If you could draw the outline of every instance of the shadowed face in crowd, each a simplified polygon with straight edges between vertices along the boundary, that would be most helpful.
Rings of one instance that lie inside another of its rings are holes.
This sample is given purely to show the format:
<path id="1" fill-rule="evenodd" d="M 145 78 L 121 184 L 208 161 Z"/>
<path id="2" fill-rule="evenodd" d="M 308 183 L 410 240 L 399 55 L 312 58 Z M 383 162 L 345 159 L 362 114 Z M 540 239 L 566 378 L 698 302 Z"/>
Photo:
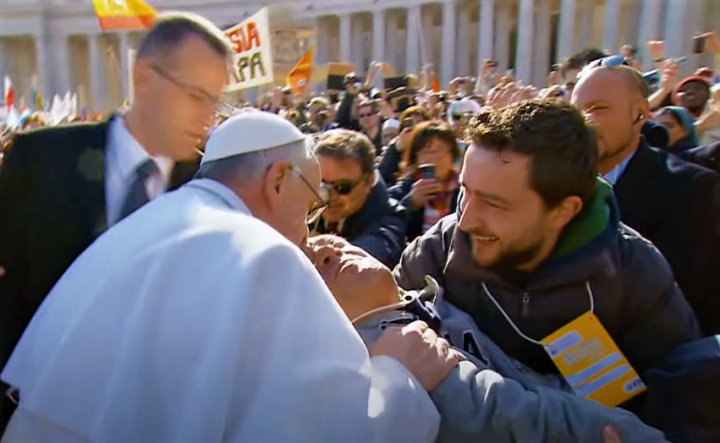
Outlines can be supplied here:
<path id="1" fill-rule="evenodd" d="M 626 73 L 621 70 L 631 68 L 596 68 L 584 75 L 577 84 L 573 93 L 571 102 L 580 109 L 585 112 L 595 125 L 598 141 L 600 172 L 605 175 L 615 166 L 622 161 L 627 154 L 636 148 L 639 141 L 640 132 L 647 110 L 642 104 L 642 99 L 639 92 L 629 87 L 629 81 Z"/>
<path id="2" fill-rule="evenodd" d="M 375 308 L 388 305 L 399 301 L 398 287 L 390 270 L 363 250 L 352 245 L 340 237 L 329 235 L 322 235 L 310 238 L 303 250 L 315 266 L 333 295 L 349 318 L 353 319 Z"/>
<path id="3" fill-rule="evenodd" d="M 144 136 L 152 138 L 151 145 L 164 147 L 167 151 L 162 153 L 176 160 L 189 160 L 197 157 L 196 147 L 203 146 L 208 133 L 208 129 L 212 124 L 223 89 L 228 79 L 228 66 L 226 60 L 201 38 L 194 35 L 188 35 L 179 46 L 168 54 L 150 55 L 137 61 L 134 73 L 135 104 L 143 110 L 142 117 L 150 132 Z"/>
<path id="4" fill-rule="evenodd" d="M 689 81 L 683 85 L 678 94 L 678 104 L 686 109 L 695 115 L 701 114 L 705 107 L 710 97 L 709 90 L 709 86 L 700 80 L 692 80 L 694 81 Z"/>
<path id="5" fill-rule="evenodd" d="M 462 213 L 458 225 L 459 229 L 470 235 L 473 257 L 478 265 L 491 268 L 495 267 L 525 269 L 531 270 L 537 262 L 541 251 L 545 250 L 548 242 L 554 242 L 556 237 L 547 235 L 551 231 L 557 230 L 550 217 L 552 211 L 548 211 L 540 195 L 529 186 L 530 157 L 505 150 L 500 153 L 496 149 L 472 144 L 466 152 L 460 180 L 463 191 L 463 197 L 461 203 Z"/>
<path id="6" fill-rule="evenodd" d="M 681 122 L 669 111 L 661 111 L 654 118 L 668 130 L 669 140 L 671 146 L 678 142 L 681 139 L 687 136 L 687 131 Z"/>
<path id="7" fill-rule="evenodd" d="M 332 156 L 318 155 L 322 176 L 323 186 L 329 189 L 329 200 L 328 205 L 322 216 L 327 223 L 335 223 L 347 218 L 359 211 L 365 203 L 374 183 L 374 173 L 364 174 L 360 162 L 353 159 L 340 159 Z"/>

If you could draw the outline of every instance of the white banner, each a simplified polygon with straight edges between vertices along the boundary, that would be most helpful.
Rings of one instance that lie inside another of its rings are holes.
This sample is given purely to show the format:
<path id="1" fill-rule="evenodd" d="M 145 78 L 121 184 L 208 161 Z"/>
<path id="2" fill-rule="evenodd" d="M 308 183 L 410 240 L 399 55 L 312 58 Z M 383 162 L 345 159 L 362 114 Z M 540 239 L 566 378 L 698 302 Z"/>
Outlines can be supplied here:
<path id="1" fill-rule="evenodd" d="M 273 82 L 273 71 L 272 48 L 270 40 L 270 33 L 268 8 L 264 7 L 257 13 L 235 26 L 225 31 L 232 44 L 235 51 L 231 82 L 226 89 L 230 91 L 240 90 Z"/>

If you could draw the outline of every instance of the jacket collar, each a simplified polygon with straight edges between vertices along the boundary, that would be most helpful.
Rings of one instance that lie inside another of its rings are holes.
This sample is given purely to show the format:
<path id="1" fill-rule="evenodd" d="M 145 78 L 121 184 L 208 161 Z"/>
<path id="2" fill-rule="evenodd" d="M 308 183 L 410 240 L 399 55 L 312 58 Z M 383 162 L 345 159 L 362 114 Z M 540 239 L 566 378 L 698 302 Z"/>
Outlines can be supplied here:
<path id="1" fill-rule="evenodd" d="M 643 138 L 640 143 L 633 157 L 620 177 L 614 186 L 615 194 L 619 196 L 618 201 L 619 208 L 624 220 L 628 220 L 639 206 L 642 200 L 648 195 L 654 195 L 653 189 L 655 178 L 662 174 L 664 168 L 663 161 L 657 154 Z"/>

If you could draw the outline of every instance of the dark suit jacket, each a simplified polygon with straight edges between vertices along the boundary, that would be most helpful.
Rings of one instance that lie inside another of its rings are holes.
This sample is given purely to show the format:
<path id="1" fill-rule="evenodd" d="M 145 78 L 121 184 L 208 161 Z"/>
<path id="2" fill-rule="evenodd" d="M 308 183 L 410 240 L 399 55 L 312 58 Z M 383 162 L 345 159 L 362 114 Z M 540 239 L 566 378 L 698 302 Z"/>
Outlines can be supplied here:
<path id="1" fill-rule="evenodd" d="M 636 230 L 655 245 L 669 262 L 679 286 L 695 311 L 704 335 L 720 333 L 720 176 L 705 168 L 686 162 L 671 154 L 652 148 L 643 141 L 615 186 L 614 191 L 619 205 L 622 222 Z"/>
<path id="2" fill-rule="evenodd" d="M 685 160 L 705 167 L 714 171 L 720 173 L 720 141 L 712 144 L 697 147 L 683 152 L 678 155 Z"/>
<path id="3" fill-rule="evenodd" d="M 0 369 L 4 365 L 28 323 L 43 300 L 70 264 L 107 228 L 105 199 L 104 166 L 108 122 L 103 122 L 44 129 L 17 135 L 0 169 L 0 265 L 7 271 L 0 279 Z M 195 164 L 177 164 L 174 169 L 169 189 L 173 189 L 192 178 L 197 168 Z"/>

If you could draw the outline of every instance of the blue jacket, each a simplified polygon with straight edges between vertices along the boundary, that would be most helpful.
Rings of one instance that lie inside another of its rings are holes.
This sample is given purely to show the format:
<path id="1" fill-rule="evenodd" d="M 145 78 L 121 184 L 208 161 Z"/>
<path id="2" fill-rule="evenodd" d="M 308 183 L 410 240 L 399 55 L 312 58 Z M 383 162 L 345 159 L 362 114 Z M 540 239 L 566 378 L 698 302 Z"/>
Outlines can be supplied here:
<path id="1" fill-rule="evenodd" d="M 661 432 L 644 424 L 634 415 L 621 409 L 610 409 L 571 393 L 562 379 L 556 376 L 542 376 L 508 356 L 476 326 L 469 316 L 443 300 L 441 296 L 436 298 L 435 305 L 425 304 L 425 314 L 418 307 L 418 298 L 405 309 L 381 314 L 358 326 L 358 332 L 367 345 L 377 339 L 387 324 L 406 324 L 417 319 L 424 320 L 457 347 L 462 349 L 468 360 L 462 362 L 430 395 L 442 417 L 438 442 L 466 443 L 477 442 L 509 443 L 513 442 L 534 443 L 550 442 L 559 443 L 603 443 L 602 429 L 610 423 L 620 431 L 624 443 L 666 443 Z"/>

